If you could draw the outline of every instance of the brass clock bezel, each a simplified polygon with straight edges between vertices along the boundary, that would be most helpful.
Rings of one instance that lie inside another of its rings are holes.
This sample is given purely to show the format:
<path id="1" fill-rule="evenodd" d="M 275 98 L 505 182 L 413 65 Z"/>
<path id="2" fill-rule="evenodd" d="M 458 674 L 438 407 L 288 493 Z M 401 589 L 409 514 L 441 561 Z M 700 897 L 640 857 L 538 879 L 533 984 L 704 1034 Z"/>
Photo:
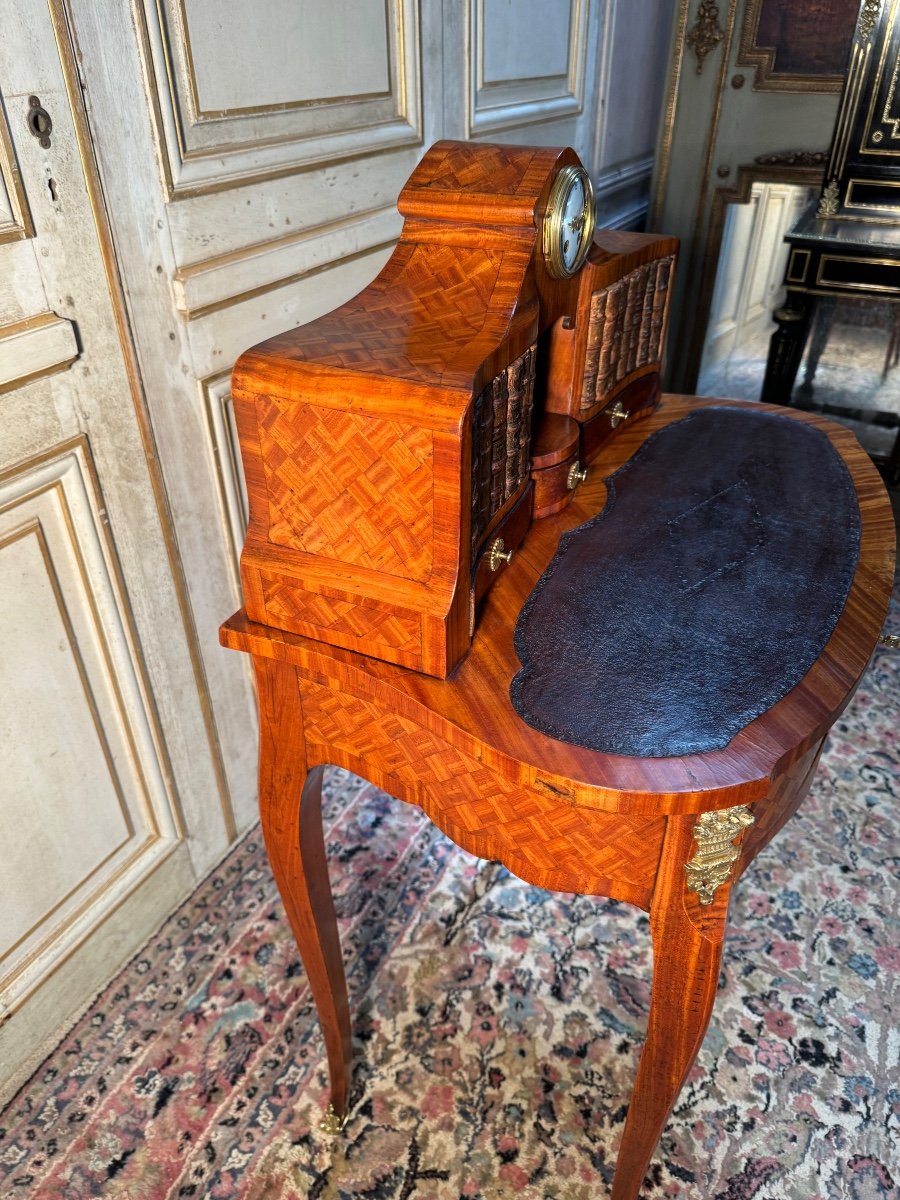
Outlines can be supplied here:
<path id="1" fill-rule="evenodd" d="M 549 274 L 555 278 L 568 278 L 576 274 L 583 264 L 592 243 L 596 223 L 594 193 L 591 178 L 585 168 L 579 165 L 567 165 L 557 173 L 552 186 L 542 224 L 542 243 L 544 260 Z M 570 268 L 566 267 L 562 256 L 561 237 L 565 199 L 576 179 L 582 182 L 585 197 L 584 216 L 584 229 L 581 247 L 577 257 Z"/>

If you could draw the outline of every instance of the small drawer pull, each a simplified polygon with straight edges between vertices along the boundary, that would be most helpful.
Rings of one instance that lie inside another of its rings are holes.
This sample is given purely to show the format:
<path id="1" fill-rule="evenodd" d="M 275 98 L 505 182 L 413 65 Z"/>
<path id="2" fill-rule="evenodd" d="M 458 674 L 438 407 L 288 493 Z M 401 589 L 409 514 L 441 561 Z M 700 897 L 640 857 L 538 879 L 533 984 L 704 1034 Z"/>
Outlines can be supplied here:
<path id="1" fill-rule="evenodd" d="M 499 569 L 502 563 L 509 564 L 513 557 L 513 550 L 505 550 L 505 544 L 503 538 L 498 538 L 492 543 L 489 554 L 489 565 L 491 570 L 495 573 Z"/>
<path id="2" fill-rule="evenodd" d="M 567 486 L 569 490 L 574 490 L 578 485 L 587 481 L 588 475 L 588 469 L 576 461 L 570 467 L 567 478 Z"/>
<path id="3" fill-rule="evenodd" d="M 612 428 L 616 428 L 619 423 L 627 419 L 630 415 L 628 411 L 623 405 L 621 401 L 617 401 L 609 412 L 610 424 Z"/>

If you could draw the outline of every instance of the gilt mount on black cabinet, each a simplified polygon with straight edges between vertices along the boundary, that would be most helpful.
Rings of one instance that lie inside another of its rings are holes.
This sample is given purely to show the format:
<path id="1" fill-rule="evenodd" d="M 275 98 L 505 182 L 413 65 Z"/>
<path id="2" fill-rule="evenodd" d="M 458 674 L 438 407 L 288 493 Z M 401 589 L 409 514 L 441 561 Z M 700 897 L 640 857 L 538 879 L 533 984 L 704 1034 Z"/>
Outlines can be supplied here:
<path id="1" fill-rule="evenodd" d="M 817 216 L 823 219 L 851 219 L 893 223 L 900 220 L 900 5 L 897 0 L 862 0 L 851 47 L 849 62 Z"/>
<path id="2" fill-rule="evenodd" d="M 795 402 L 806 408 L 888 429 L 900 430 L 900 417 L 892 410 L 856 406 L 853 397 L 823 406 L 814 398 L 813 381 L 838 300 L 890 302 L 892 331 L 886 342 L 883 378 L 895 364 L 900 327 L 900 0 L 865 0 L 861 5 L 851 48 L 850 63 L 833 136 L 821 195 L 791 228 L 785 238 L 790 248 L 784 281 L 786 300 L 774 313 L 777 328 L 771 340 L 761 398 L 768 403 L 790 404 L 800 363 L 809 342 L 802 396 Z M 887 452 L 872 452 L 890 483 L 900 479 L 900 431 Z"/>

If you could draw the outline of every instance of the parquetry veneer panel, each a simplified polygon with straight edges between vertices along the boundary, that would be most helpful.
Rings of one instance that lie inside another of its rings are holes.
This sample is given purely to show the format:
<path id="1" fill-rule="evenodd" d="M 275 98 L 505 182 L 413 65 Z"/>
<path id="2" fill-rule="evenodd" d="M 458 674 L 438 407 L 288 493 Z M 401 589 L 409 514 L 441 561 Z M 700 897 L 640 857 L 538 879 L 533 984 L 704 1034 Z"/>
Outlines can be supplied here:
<path id="1" fill-rule="evenodd" d="M 253 618 L 445 677 L 467 652 L 484 590 L 504 569 L 528 526 L 517 506 L 527 491 L 534 440 L 551 410 L 593 421 L 579 451 L 587 459 L 618 424 L 655 403 L 675 242 L 646 235 L 607 234 L 584 246 L 585 266 L 565 278 L 545 257 L 553 185 L 562 173 L 582 170 L 571 150 L 440 143 L 426 154 L 400 195 L 398 207 L 405 220 L 400 242 L 381 274 L 362 293 L 331 313 L 247 351 L 235 368 L 232 388 L 251 511 L 240 570 L 248 612 Z M 565 506 L 575 486 L 577 456 L 548 456 L 545 427 L 543 458 L 535 477 L 536 516 Z M 384 630 L 378 614 L 383 603 L 403 609 L 403 630 Z M 607 365 L 621 328 L 630 330 L 628 353 Z M 489 571 L 479 564 L 498 545 Z M 611 312 L 620 293 L 625 296 L 619 317 Z M 333 613 L 328 611 L 332 587 L 339 592 Z M 614 399 L 618 415 L 603 415 Z"/>

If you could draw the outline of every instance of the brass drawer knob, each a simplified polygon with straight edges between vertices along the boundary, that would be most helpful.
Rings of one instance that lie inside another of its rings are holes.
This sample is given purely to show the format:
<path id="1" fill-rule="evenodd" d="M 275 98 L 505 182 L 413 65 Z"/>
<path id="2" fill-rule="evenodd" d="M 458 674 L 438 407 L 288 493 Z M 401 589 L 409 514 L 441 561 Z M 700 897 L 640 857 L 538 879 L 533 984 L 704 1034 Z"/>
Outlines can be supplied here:
<path id="1" fill-rule="evenodd" d="M 495 539 L 491 546 L 489 554 L 489 565 L 492 572 L 496 572 L 500 567 L 502 563 L 509 564 L 513 557 L 513 550 L 506 551 L 503 537 Z"/>
<path id="2" fill-rule="evenodd" d="M 588 469 L 576 461 L 570 467 L 567 478 L 567 486 L 569 490 L 574 490 L 578 485 L 587 481 L 588 475 Z"/>
<path id="3" fill-rule="evenodd" d="M 630 415 L 628 411 L 623 405 L 621 401 L 617 401 L 615 405 L 609 410 L 610 424 L 612 428 L 616 428 L 620 422 L 627 420 Z"/>

